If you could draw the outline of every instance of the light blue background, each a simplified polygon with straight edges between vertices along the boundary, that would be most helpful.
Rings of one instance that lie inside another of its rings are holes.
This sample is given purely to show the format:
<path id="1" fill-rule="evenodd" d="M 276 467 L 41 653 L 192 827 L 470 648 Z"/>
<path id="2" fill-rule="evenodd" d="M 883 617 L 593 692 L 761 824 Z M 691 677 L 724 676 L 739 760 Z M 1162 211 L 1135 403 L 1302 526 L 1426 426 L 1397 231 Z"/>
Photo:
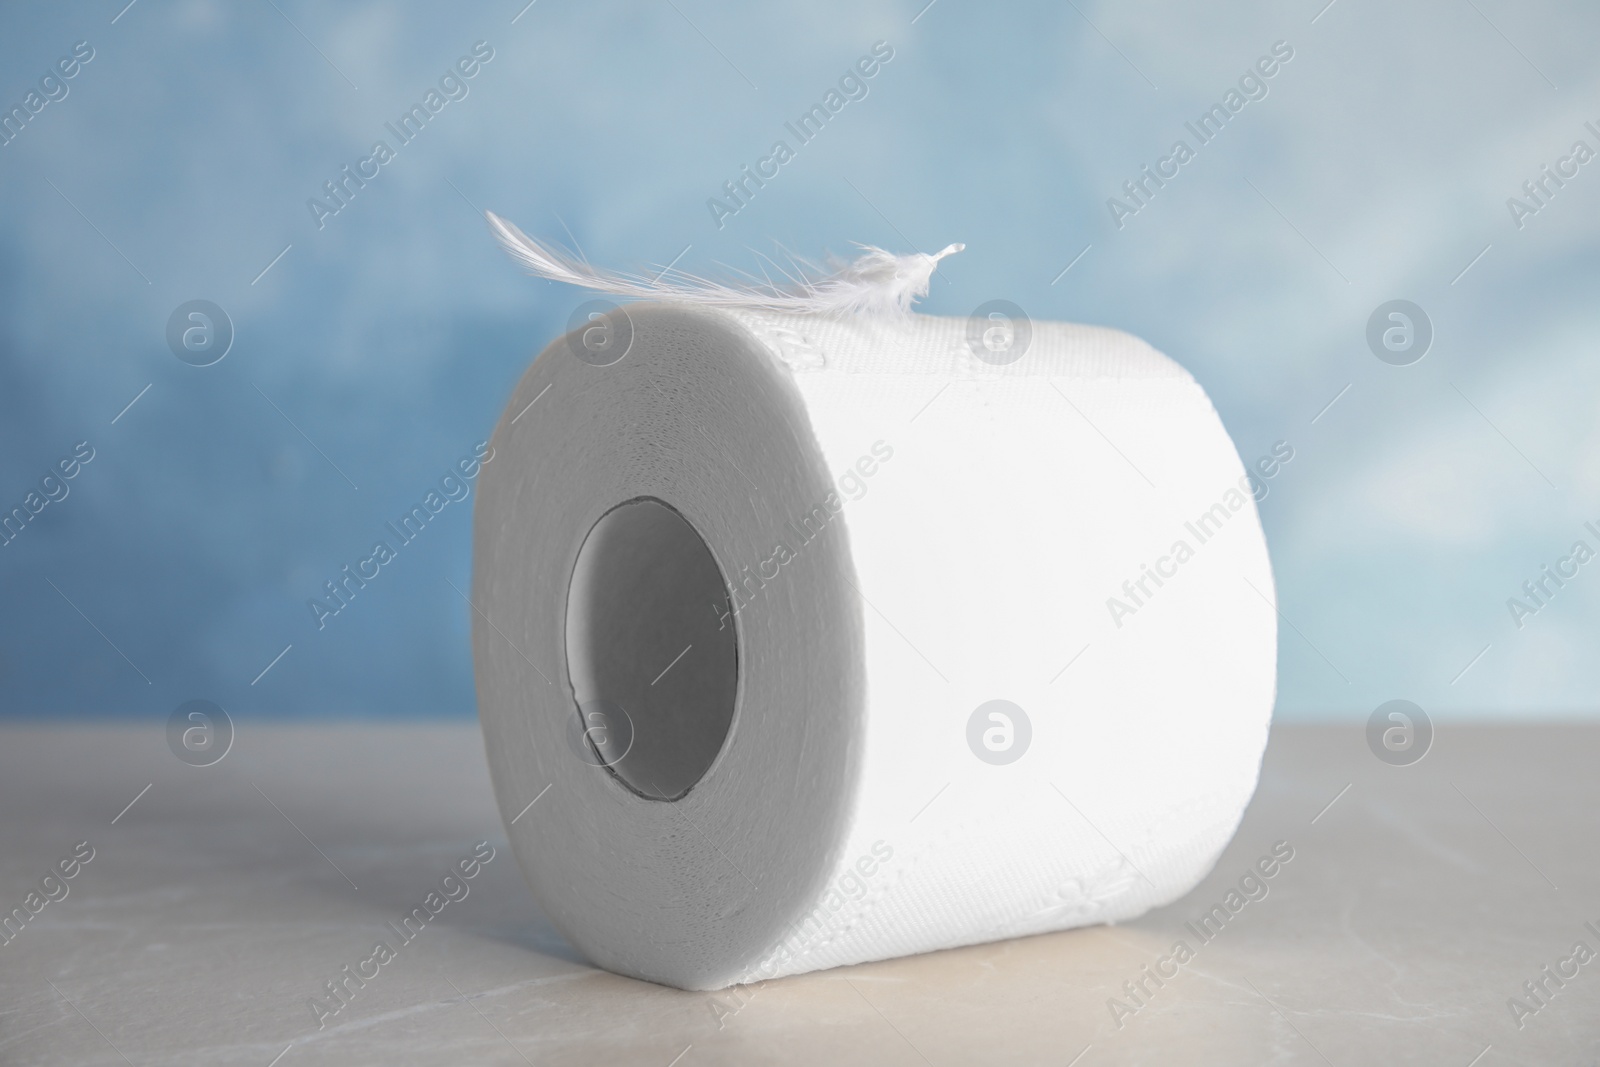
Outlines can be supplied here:
<path id="1" fill-rule="evenodd" d="M 0 557 L 0 707 L 6 715 L 164 717 L 182 700 L 204 696 L 244 717 L 472 715 L 468 605 L 470 505 L 453 504 L 320 634 L 305 602 L 489 431 L 517 375 L 587 294 L 522 277 L 492 244 L 474 208 L 493 208 L 539 236 L 576 239 L 593 262 L 636 269 L 673 260 L 694 273 L 753 268 L 774 243 L 813 258 L 863 240 L 901 251 L 963 241 L 922 310 L 962 316 L 993 296 L 1013 299 L 1034 317 L 1108 324 L 1137 333 L 1180 361 L 1207 387 L 1247 462 L 1285 439 L 1297 452 L 1262 505 L 1283 611 L 1279 716 L 1365 715 L 1382 700 L 1406 696 L 1440 716 L 1590 715 L 1600 679 L 1600 563 L 1592 563 L 1519 631 L 1505 601 L 1600 519 L 1596 281 L 1600 162 L 1590 164 L 1519 230 L 1505 201 L 1600 119 L 1594 59 L 1600 11 L 1579 3 L 1441 0 L 1396 6 L 1365 0 L 1223 4 L 975 4 L 967 0 L 900 3 L 717 4 L 707 0 L 459 5 L 111 2 L 0 15 L 0 105 L 9 108 L 80 39 L 96 56 L 0 155 L 0 508 L 9 510 L 76 441 L 90 440 L 97 457 Z M 880 38 L 895 49 L 864 100 L 852 103 L 720 231 L 705 204 Z M 1120 232 L 1105 206 L 1122 182 L 1156 159 L 1277 40 L 1295 54 L 1255 100 Z M 495 58 L 320 231 L 306 204 L 481 39 Z M 200 370 L 176 360 L 163 339 L 169 313 L 198 297 L 229 311 L 238 336 L 224 361 Z M 1365 347 L 1368 314 L 1398 296 L 1425 307 L 1437 334 L 1427 358 L 1409 368 L 1383 365 Z"/>

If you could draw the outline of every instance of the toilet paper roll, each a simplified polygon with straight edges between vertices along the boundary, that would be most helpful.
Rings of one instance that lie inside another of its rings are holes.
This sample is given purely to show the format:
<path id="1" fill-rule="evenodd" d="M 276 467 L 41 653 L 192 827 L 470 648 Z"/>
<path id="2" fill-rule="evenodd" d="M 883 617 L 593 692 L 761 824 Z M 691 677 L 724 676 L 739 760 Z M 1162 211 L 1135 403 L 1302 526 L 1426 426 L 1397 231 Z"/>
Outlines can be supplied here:
<path id="1" fill-rule="evenodd" d="M 574 946 L 607 970 L 684 988 L 711 989 L 798 972 L 1128 918 L 1184 895 L 1215 863 L 1254 789 L 1274 696 L 1276 623 L 1271 569 L 1247 474 L 1205 393 L 1183 369 L 1139 340 L 1113 330 L 1006 318 L 811 316 L 646 303 L 604 313 L 543 351 L 523 377 L 495 432 L 476 507 L 473 652 L 488 759 L 512 848 L 542 909 Z"/>

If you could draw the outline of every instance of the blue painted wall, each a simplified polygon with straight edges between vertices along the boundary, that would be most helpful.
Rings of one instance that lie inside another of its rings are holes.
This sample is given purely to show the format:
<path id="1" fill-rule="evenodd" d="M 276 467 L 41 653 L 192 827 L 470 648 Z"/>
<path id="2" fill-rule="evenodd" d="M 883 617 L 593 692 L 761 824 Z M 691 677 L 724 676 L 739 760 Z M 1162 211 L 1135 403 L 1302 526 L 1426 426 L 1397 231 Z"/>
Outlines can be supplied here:
<path id="1" fill-rule="evenodd" d="M 862 240 L 903 251 L 965 240 L 968 251 L 946 262 L 924 311 L 959 315 L 1002 295 L 1039 317 L 1110 324 L 1142 335 L 1189 367 L 1209 390 L 1247 461 L 1286 440 L 1295 453 L 1263 504 L 1284 613 L 1279 716 L 1359 715 L 1398 695 L 1443 714 L 1568 715 L 1592 712 L 1600 685 L 1600 563 L 1591 563 L 1519 620 L 1507 601 L 1600 525 L 1596 342 L 1600 165 L 1573 156 L 1575 141 L 1600 150 L 1593 6 L 1537 1 L 1184 4 L 714 3 L 399 5 L 118 1 L 9 10 L 0 19 L 0 108 L 13 109 L 0 150 L 0 508 L 39 507 L 0 550 L 0 711 L 9 716 L 163 716 L 182 700 L 204 696 L 246 716 L 465 716 L 473 713 L 468 606 L 470 499 L 451 503 L 350 606 L 319 630 L 306 601 L 485 438 L 517 375 L 586 295 L 521 276 L 491 244 L 477 211 L 488 207 L 613 267 L 752 268 L 775 244 L 814 258 Z M 1406 367 L 1379 361 L 1364 336 L 1374 308 L 1399 297 L 1422 306 L 1435 334 L 1425 359 Z M 235 333 L 225 359 L 173 355 L 167 322 L 193 299 L 221 306 Z M 893 55 L 807 144 L 785 130 L 881 40 Z M 781 138 L 795 157 L 734 213 L 707 204 Z M 1193 151 L 1160 188 L 1123 192 L 1182 141 Z M 1236 101 L 1223 131 L 1203 141 L 1185 125 Z M 417 103 L 438 108 L 409 140 L 390 129 Z M 348 166 L 370 175 L 336 202 L 324 190 Z"/>

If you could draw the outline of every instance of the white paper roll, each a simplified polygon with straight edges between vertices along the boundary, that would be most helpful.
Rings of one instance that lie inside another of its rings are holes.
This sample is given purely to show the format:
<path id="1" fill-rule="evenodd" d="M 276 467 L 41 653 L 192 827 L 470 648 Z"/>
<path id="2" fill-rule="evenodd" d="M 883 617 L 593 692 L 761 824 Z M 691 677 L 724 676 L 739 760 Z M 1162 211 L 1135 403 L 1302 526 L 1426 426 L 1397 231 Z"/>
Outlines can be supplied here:
<path id="1" fill-rule="evenodd" d="M 1107 328 L 1015 322 L 1010 357 L 970 343 L 967 319 L 806 316 L 654 304 L 614 312 L 547 348 L 524 375 L 495 433 L 476 508 L 473 648 L 488 760 L 512 847 L 543 910 L 576 947 L 605 969 L 683 988 L 709 989 L 809 970 L 1133 917 L 1185 894 L 1214 864 L 1253 792 L 1275 692 L 1274 584 L 1249 478 L 1205 393 L 1184 370 L 1139 340 Z"/>

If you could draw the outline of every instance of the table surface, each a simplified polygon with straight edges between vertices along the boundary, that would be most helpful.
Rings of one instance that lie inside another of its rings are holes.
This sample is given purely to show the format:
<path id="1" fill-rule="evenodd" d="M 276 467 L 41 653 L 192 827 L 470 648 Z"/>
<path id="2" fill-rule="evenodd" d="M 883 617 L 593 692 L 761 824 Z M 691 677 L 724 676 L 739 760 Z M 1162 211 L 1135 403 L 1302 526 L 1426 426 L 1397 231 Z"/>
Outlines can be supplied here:
<path id="1" fill-rule="evenodd" d="M 1429 1064 L 1486 1067 L 1507 1063 L 1594 1064 L 1600 1054 L 1600 961 L 1577 963 L 1576 942 L 1599 951 L 1600 878 L 1600 726 L 1440 726 L 1429 755 L 1410 767 L 1387 766 L 1369 753 L 1360 724 L 1275 728 L 1255 801 L 1214 872 L 1188 897 L 1140 920 L 793 977 L 717 994 L 683 992 L 612 975 L 589 966 L 540 915 L 505 844 L 476 725 L 273 727 L 244 724 L 224 761 L 202 769 L 178 761 L 158 728 L 0 726 L 0 903 L 9 911 L 83 840 L 95 854 L 0 951 L 0 1064 L 540 1064 L 997 1064 Z M 439 880 L 480 839 L 498 849 L 460 901 L 451 903 L 321 1027 L 307 1002 L 372 948 Z M 1295 856 L 1213 939 L 1203 942 L 1188 928 L 1281 839 Z M 1125 991 L 1182 939 L 1194 950 L 1172 977 L 1132 999 Z M 1545 993 L 1532 1000 L 1523 983 L 1543 981 Z"/>

